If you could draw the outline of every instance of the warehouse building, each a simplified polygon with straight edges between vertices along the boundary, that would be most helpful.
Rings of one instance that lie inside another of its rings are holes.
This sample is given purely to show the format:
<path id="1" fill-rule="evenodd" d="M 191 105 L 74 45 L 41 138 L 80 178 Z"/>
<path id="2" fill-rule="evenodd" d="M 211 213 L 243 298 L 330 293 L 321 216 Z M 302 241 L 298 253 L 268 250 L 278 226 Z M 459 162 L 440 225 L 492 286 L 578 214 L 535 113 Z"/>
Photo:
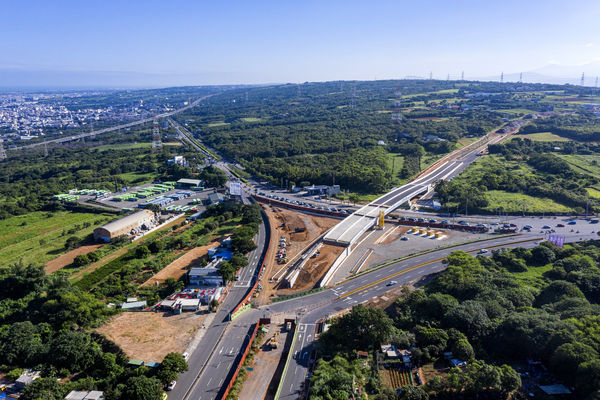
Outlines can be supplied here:
<path id="1" fill-rule="evenodd" d="M 94 240 L 108 242 L 117 237 L 123 235 L 134 235 L 150 229 L 156 224 L 156 216 L 151 210 L 143 210 L 104 225 L 94 230 Z"/>
<path id="2" fill-rule="evenodd" d="M 185 188 L 200 187 L 204 186 L 204 182 L 203 180 L 182 178 L 177 181 L 177 187 L 181 188 Z"/>

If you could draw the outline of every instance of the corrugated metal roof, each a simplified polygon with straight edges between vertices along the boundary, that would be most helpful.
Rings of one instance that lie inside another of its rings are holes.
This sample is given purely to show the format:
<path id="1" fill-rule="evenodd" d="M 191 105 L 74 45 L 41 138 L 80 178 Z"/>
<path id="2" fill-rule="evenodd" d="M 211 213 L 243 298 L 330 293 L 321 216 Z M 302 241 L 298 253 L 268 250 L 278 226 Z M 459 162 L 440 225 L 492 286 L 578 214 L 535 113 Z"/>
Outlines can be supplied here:
<path id="1" fill-rule="evenodd" d="M 150 216 L 154 216 L 153 212 L 149 210 L 142 210 L 122 218 L 116 221 L 111 222 L 100 227 L 110 232 L 118 231 L 125 227 L 129 226 L 144 220 Z"/>

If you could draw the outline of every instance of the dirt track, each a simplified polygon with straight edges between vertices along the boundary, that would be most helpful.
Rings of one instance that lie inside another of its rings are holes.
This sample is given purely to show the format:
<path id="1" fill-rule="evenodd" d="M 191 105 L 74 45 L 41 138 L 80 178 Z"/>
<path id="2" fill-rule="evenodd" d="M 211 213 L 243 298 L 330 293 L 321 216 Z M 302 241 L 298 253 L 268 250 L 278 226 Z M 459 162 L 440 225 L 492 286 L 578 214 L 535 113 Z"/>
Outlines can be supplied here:
<path id="1" fill-rule="evenodd" d="M 208 251 L 211 247 L 218 246 L 219 242 L 212 242 L 210 244 L 192 249 L 171 263 L 141 285 L 142 286 L 149 286 L 154 284 L 158 281 L 160 283 L 164 282 L 167 278 L 173 278 L 177 280 L 187 272 L 191 268 L 199 265 L 201 260 L 207 255 Z"/>
<path id="2" fill-rule="evenodd" d="M 71 264 L 78 255 L 87 254 L 103 246 L 105 244 L 95 244 L 89 245 L 81 246 L 66 253 L 54 259 L 47 262 L 45 266 L 45 273 L 50 274 L 61 269 L 70 264 Z"/>

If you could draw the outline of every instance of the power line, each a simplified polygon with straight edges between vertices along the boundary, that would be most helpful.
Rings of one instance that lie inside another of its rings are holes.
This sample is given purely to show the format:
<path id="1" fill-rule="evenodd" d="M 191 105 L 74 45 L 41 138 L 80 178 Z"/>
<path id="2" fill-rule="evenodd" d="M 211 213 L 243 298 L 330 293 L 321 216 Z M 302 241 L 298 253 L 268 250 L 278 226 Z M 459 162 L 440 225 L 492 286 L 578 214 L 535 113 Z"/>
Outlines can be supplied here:
<path id="1" fill-rule="evenodd" d="M 162 150 L 162 144 L 160 132 L 157 119 L 154 119 L 153 124 L 153 135 L 152 148 L 152 152 L 158 152 Z"/>

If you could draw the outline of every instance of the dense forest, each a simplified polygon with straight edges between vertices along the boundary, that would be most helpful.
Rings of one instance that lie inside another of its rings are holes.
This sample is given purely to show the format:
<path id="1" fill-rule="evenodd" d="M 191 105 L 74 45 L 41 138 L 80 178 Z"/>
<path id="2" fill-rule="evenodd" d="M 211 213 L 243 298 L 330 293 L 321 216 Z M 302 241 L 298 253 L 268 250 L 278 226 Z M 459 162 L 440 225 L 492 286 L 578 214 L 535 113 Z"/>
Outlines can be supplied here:
<path id="1" fill-rule="evenodd" d="M 311 382 L 311 399 L 347 399 L 355 381 L 363 385 L 373 399 L 439 399 L 468 398 L 524 399 L 539 384 L 563 383 L 574 388 L 578 399 L 596 398 L 600 393 L 600 256 L 600 241 L 590 241 L 558 248 L 546 241 L 532 249 L 519 248 L 493 251 L 491 257 L 473 256 L 463 252 L 454 252 L 447 259 L 448 268 L 422 290 L 406 291 L 388 312 L 357 306 L 351 313 L 336 320 L 319 339 L 320 354 L 330 361 L 320 360 Z M 398 393 L 382 386 L 375 368 L 363 370 L 362 361 L 356 359 L 355 350 L 378 351 L 378 345 L 390 342 L 400 348 L 410 348 L 412 363 L 418 367 L 442 362 L 446 351 L 467 362 L 467 367 L 451 368 L 448 372 L 431 377 L 423 387 L 408 388 Z M 550 372 L 539 376 L 526 374 L 527 360 L 544 365 Z M 534 284 L 525 277 L 537 276 Z"/>
<path id="2" fill-rule="evenodd" d="M 206 103 L 176 118 L 186 124 L 203 142 L 237 161 L 259 177 L 276 184 L 284 181 L 299 183 L 331 184 L 334 180 L 346 189 L 366 193 L 378 193 L 415 174 L 421 166 L 407 168 L 401 176 L 393 176 L 386 162 L 386 154 L 407 153 L 411 146 L 420 145 L 428 155 L 445 154 L 456 148 L 460 138 L 476 138 L 499 127 L 506 119 L 529 113 L 555 110 L 555 102 L 546 98 L 550 92 L 585 96 L 589 91 L 566 86 L 506 83 L 417 80 L 395 81 L 306 83 L 297 85 L 292 84 L 227 91 L 211 97 Z M 391 123 L 391 111 L 399 109 L 404 119 L 398 124 Z M 378 174 L 378 180 L 367 179 L 374 174 Z"/>

